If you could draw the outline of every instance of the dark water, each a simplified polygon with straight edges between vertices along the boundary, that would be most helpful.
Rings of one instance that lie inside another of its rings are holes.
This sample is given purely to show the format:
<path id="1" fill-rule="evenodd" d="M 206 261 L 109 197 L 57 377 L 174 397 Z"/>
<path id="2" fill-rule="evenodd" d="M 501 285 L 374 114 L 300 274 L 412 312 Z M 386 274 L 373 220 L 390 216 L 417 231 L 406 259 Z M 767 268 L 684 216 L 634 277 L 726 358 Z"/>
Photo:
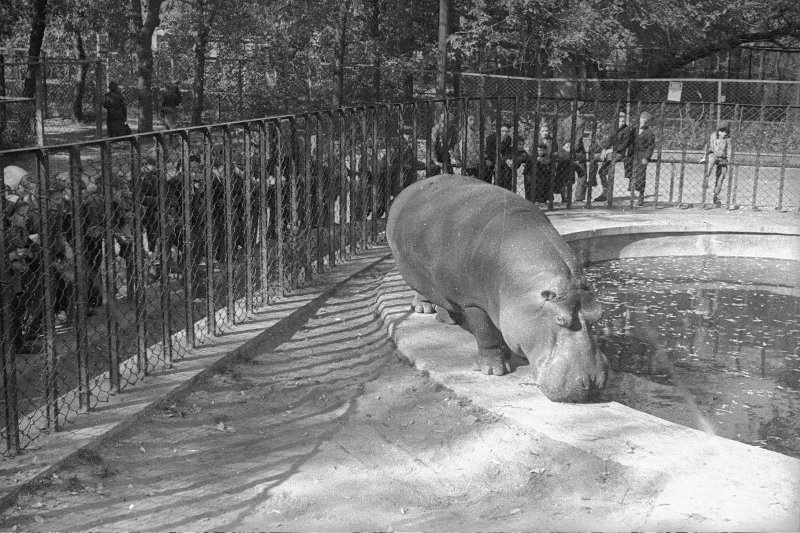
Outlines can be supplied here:
<path id="1" fill-rule="evenodd" d="M 605 393 L 606 398 L 665 419 L 699 429 L 710 428 L 718 435 L 800 458 L 800 267 L 797 262 L 760 259 L 693 257 L 660 257 L 610 261 L 589 266 L 586 272 L 604 306 L 604 319 L 597 325 L 601 347 L 616 371 Z"/>

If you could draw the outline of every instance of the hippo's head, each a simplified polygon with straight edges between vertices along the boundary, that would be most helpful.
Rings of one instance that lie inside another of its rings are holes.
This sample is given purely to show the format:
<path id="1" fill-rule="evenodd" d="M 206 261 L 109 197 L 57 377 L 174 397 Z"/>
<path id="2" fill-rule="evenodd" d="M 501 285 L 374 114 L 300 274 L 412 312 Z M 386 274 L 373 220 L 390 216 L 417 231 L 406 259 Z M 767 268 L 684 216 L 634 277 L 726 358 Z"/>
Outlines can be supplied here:
<path id="1" fill-rule="evenodd" d="M 605 385 L 608 369 L 608 361 L 597 345 L 590 326 L 602 318 L 602 307 L 587 287 L 565 287 L 560 289 L 532 291 L 524 295 L 506 299 L 501 303 L 500 316 L 500 327 L 507 345 L 515 352 L 526 357 L 536 372 L 536 383 L 550 400 L 562 402 L 578 402 L 587 400 L 594 390 L 599 390 Z"/>

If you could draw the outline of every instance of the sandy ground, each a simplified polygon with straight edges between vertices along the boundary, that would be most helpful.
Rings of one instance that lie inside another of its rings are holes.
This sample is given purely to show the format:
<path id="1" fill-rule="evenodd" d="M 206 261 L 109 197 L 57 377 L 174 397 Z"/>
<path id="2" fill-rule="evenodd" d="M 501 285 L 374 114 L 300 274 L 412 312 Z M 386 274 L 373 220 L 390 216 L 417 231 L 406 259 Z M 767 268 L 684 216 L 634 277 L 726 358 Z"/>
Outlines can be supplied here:
<path id="1" fill-rule="evenodd" d="M 633 481 L 621 464 L 593 457 L 524 429 L 453 394 L 408 365 L 394 349 L 375 320 L 375 296 L 387 266 L 364 273 L 338 291 L 307 323 L 292 331 L 280 331 L 250 359 L 240 359 L 159 408 L 122 435 L 86 452 L 26 494 L 0 517 L 0 530 L 197 530 L 268 529 L 275 530 L 344 529 L 564 529 L 635 528 L 653 507 L 646 476 Z"/>

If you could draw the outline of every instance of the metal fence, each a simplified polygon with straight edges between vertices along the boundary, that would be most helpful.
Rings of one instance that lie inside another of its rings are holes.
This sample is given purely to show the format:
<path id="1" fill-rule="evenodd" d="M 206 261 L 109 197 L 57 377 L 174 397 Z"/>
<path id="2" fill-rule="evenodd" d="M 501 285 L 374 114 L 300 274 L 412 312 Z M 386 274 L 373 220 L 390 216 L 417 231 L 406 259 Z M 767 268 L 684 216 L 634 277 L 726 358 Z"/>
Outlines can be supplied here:
<path id="1" fill-rule="evenodd" d="M 667 79 L 599 79 L 563 78 L 531 78 L 469 73 L 461 73 L 462 96 L 515 97 L 528 101 L 534 100 L 538 97 L 577 99 L 581 100 L 670 101 L 689 103 L 720 103 L 754 105 L 800 106 L 800 81 L 778 81 L 680 78 Z"/>
<path id="2" fill-rule="evenodd" d="M 17 453 L 46 432 L 58 430 L 77 416 L 191 352 L 192 348 L 270 306 L 272 301 L 380 240 L 392 197 L 410 183 L 443 170 L 473 174 L 524 195 L 546 209 L 576 208 L 584 197 L 573 198 L 572 181 L 597 170 L 580 151 L 595 154 L 604 138 L 617 132 L 617 109 L 629 107 L 633 116 L 649 110 L 658 144 L 646 169 L 646 208 L 709 204 L 712 183 L 700 162 L 704 138 L 719 117 L 733 122 L 734 153 L 723 199 L 724 206 L 800 210 L 800 162 L 790 142 L 800 131 L 785 108 L 730 106 L 705 110 L 680 104 L 594 101 L 579 107 L 577 102 L 539 98 L 533 108 L 524 108 L 519 98 L 430 100 L 411 104 L 377 105 L 214 125 L 57 146 L 1 152 L 2 165 L 17 164 L 30 175 L 0 198 L 4 220 L 0 227 L 0 273 L 2 277 L 2 377 L 0 427 L 6 453 Z M 607 167 L 612 193 L 603 206 L 634 206 L 633 193 L 626 190 L 625 161 Z M 581 207 L 592 207 L 590 188 Z M 745 134 L 751 126 L 759 129 L 750 141 Z M 773 135 L 782 137 L 776 145 L 766 142 Z M 509 138 L 502 137 L 505 122 L 509 125 Z"/>

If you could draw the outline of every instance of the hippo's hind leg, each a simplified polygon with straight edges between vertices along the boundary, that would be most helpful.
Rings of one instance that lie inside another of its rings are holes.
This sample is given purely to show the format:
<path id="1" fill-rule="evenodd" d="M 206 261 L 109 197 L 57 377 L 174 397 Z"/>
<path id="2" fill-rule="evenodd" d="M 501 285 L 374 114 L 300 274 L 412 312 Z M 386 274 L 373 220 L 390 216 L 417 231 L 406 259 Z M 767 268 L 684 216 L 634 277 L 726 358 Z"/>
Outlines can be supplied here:
<path id="1" fill-rule="evenodd" d="M 485 311 L 477 307 L 466 307 L 464 313 L 468 329 L 475 336 L 478 346 L 478 354 L 477 359 L 479 370 L 487 375 L 503 375 L 511 370 L 505 356 L 506 352 L 506 346 L 501 333 L 494 325 Z"/>

